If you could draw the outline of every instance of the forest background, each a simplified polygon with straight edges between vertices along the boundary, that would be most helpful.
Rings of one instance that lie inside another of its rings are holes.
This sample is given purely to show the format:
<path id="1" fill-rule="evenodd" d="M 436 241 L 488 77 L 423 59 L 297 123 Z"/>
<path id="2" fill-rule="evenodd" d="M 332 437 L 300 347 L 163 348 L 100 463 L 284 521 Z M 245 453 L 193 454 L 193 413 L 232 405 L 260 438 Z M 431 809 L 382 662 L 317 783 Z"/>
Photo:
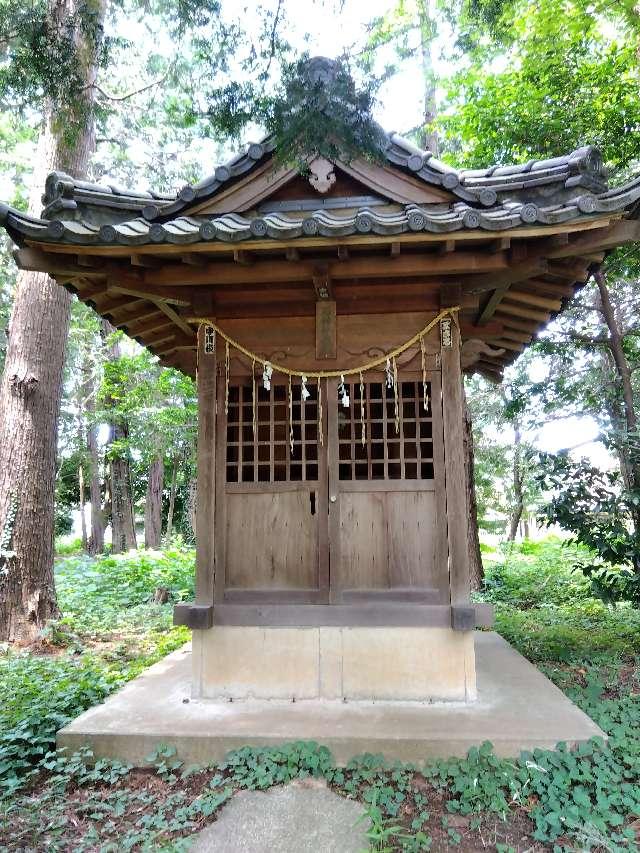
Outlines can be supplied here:
<path id="1" fill-rule="evenodd" d="M 639 168 L 640 152 L 639 44 L 640 18 L 635 3 L 576 0 L 458 0 L 379 0 L 364 6 L 358 2 L 253 3 L 244 8 L 211 0 L 186 0 L 173 6 L 158 0 L 54 4 L 36 0 L 19 8 L 0 1 L 0 97 L 0 194 L 9 204 L 25 209 L 43 187 L 42 136 L 56 139 L 60 151 L 72 147 L 59 125 L 61 115 L 83 127 L 83 171 L 93 183 L 106 179 L 141 189 L 174 190 L 207 174 L 247 142 L 280 125 L 302 56 L 320 53 L 341 58 L 377 120 L 462 168 L 560 155 L 588 143 L 600 147 L 614 185 Z M 612 254 L 571 305 L 507 371 L 501 387 L 474 376 L 466 382 L 475 446 L 475 483 L 480 529 L 504 539 L 528 534 L 537 515 L 561 526 L 590 550 L 579 564 L 604 598 L 640 601 L 640 442 L 638 435 L 638 368 L 639 364 L 638 251 L 629 248 Z M 50 433 L 55 471 L 55 534 L 70 533 L 74 512 L 80 511 L 82 548 L 92 554 L 103 552 L 115 495 L 124 507 L 122 528 L 111 533 L 113 551 L 144 545 L 157 548 L 177 535 L 192 542 L 194 534 L 196 403 L 194 383 L 179 373 L 158 367 L 157 360 L 77 301 L 71 300 L 69 333 L 60 313 L 42 319 L 49 332 L 35 341 L 45 361 L 66 340 L 63 373 L 50 399 L 61 398 L 59 429 Z M 0 256 L 0 371 L 4 370 L 9 337 L 24 333 L 24 317 L 42 310 L 35 297 L 25 300 L 6 238 Z M 8 543 L 11 485 L 0 481 L 0 571 L 15 552 Z M 65 93 L 75 73 L 79 77 L 75 102 Z M 14 419 L 10 438 L 15 441 L 22 425 Z"/>

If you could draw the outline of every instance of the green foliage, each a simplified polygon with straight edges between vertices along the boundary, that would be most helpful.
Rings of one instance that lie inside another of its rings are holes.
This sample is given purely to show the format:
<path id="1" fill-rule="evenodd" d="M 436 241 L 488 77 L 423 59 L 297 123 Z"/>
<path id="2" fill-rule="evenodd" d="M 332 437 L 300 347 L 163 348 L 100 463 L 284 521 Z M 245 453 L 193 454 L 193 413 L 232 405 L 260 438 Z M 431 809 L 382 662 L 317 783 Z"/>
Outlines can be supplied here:
<path id="1" fill-rule="evenodd" d="M 496 628 L 509 642 L 513 644 L 530 660 L 540 663 L 547 660 L 600 662 L 613 659 L 623 659 L 627 654 L 640 654 L 640 619 L 637 610 L 622 606 L 612 609 L 595 600 L 555 607 L 543 606 L 523 611 L 505 604 L 498 605 L 496 613 Z"/>
<path id="2" fill-rule="evenodd" d="M 0 75 L 0 92 L 15 103 L 25 106 L 44 98 L 56 103 L 62 112 L 74 104 L 74 110 L 86 84 L 82 53 L 78 48 L 80 42 L 100 43 L 102 39 L 102 24 L 98 4 L 95 0 L 77 5 L 76 10 L 59 17 L 51 14 L 48 1 L 40 0 L 25 4 L 17 4 L 4 0 L 0 4 L 0 37 L 5 55 Z"/>
<path id="3" fill-rule="evenodd" d="M 566 454 L 556 455 L 542 454 L 539 478 L 544 488 L 551 492 L 551 498 L 544 511 L 546 523 L 559 525 L 575 534 L 575 541 L 591 551 L 574 563 L 591 580 L 596 593 L 606 601 L 630 601 L 640 607 L 640 489 L 624 486 L 619 472 L 602 472 L 584 459 L 575 462 Z"/>
<path id="4" fill-rule="evenodd" d="M 575 0 L 544 0 L 534 3 L 522 1 L 507 5 L 497 44 L 481 38 L 465 44 L 468 61 L 454 79 L 450 95 L 455 106 L 442 121 L 447 134 L 461 146 L 462 156 L 467 166 L 485 166 L 492 162 L 514 162 L 560 154 L 578 147 L 587 141 L 600 147 L 606 160 L 620 168 L 632 162 L 640 152 L 637 135 L 628 130 L 638 125 L 640 115 L 637 94 L 637 56 L 635 39 L 628 37 L 628 20 L 619 14 L 619 4 L 593 4 Z"/>
<path id="5" fill-rule="evenodd" d="M 173 550 L 164 551 L 143 551 L 93 558 L 83 555 L 59 561 L 56 567 L 56 584 L 60 608 L 64 615 L 62 622 L 72 630 L 88 636 L 103 636 L 107 633 L 120 630 L 130 623 L 144 625 L 146 616 L 146 625 L 160 630 L 168 625 L 166 617 L 168 611 L 151 603 L 156 589 L 160 587 L 166 589 L 172 602 L 185 599 L 193 595 L 195 557 L 194 550 Z M 97 602 L 100 606 L 92 608 L 87 607 L 87 601 Z"/>
<path id="6" fill-rule="evenodd" d="M 55 551 L 56 557 L 74 556 L 82 554 L 82 541 L 80 537 L 74 538 L 62 537 L 56 539 L 55 546 Z"/>
<path id="7" fill-rule="evenodd" d="M 301 741 L 278 747 L 269 747 L 261 748 L 245 747 L 233 751 L 228 754 L 220 769 L 227 772 L 232 783 L 237 787 L 262 790 L 277 784 L 284 784 L 296 778 L 324 776 L 331 779 L 334 769 L 333 761 L 330 751 L 314 742 Z"/>
<path id="8" fill-rule="evenodd" d="M 587 549 L 550 536 L 545 540 L 537 542 L 525 540 L 520 543 L 503 543 L 499 553 L 493 552 L 485 562 L 485 579 L 483 589 L 483 598 L 494 603 L 505 603 L 523 610 L 540 606 L 573 604 L 591 599 L 591 587 L 588 581 L 573 569 L 574 562 L 590 553 Z"/>
<path id="9" fill-rule="evenodd" d="M 0 709 L 0 793 L 10 793 L 24 783 L 24 777 L 34 769 L 55 746 L 55 732 L 88 707 L 101 701 L 113 688 L 114 684 L 105 667 L 87 657 L 41 657 L 25 654 L 8 654 L 0 657 L 0 693 L 3 699 Z"/>
<path id="10" fill-rule="evenodd" d="M 46 647 L 67 647 L 66 651 L 55 654 L 36 655 L 7 653 L 0 657 L 0 693 L 3 697 L 0 713 L 0 789 L 11 792 L 22 786 L 54 747 L 56 731 L 87 708 L 99 702 L 120 685 L 187 641 L 190 633 L 184 628 L 172 628 L 172 603 L 160 605 L 151 602 L 156 587 L 166 587 L 174 601 L 193 592 L 194 552 L 173 550 L 166 552 L 140 552 L 92 560 L 86 556 L 62 558 L 56 565 L 56 584 L 63 617 L 57 622 L 51 622 L 43 632 L 42 641 Z M 96 643 L 105 643 L 102 649 Z"/>

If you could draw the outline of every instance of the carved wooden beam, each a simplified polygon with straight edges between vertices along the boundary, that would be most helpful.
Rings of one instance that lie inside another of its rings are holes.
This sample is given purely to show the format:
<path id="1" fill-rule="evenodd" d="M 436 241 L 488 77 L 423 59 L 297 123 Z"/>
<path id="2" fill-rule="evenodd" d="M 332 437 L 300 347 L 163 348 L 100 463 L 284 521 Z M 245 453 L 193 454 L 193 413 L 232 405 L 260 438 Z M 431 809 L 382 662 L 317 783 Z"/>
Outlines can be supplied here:
<path id="1" fill-rule="evenodd" d="M 550 319 L 550 314 L 510 304 L 502 303 L 497 310 L 504 322 L 504 315 L 529 319 L 546 324 Z"/>
<path id="2" fill-rule="evenodd" d="M 572 235 L 566 245 L 559 247 L 549 254 L 549 258 L 565 258 L 601 250 L 605 251 L 616 247 L 620 245 L 640 240 L 640 220 L 624 220 L 616 222 L 605 227 L 592 230 L 579 234 Z"/>
<path id="3" fill-rule="evenodd" d="M 119 328 L 126 326 L 130 334 L 135 334 L 134 328 L 136 323 L 141 323 L 156 317 L 158 313 L 154 305 L 147 303 L 143 303 L 137 308 L 129 312 L 125 318 L 116 321 L 114 325 Z"/>
<path id="4" fill-rule="evenodd" d="M 156 287 L 149 285 L 138 288 L 133 288 L 129 286 L 117 284 L 117 279 L 109 278 L 107 292 L 110 294 L 123 294 L 144 299 L 152 299 L 161 301 L 180 306 L 186 306 L 190 304 L 190 294 L 183 289 L 179 290 L 173 290 L 169 288 Z"/>
<path id="5" fill-rule="evenodd" d="M 538 323 L 519 318 L 515 318 L 512 316 L 506 315 L 499 318 L 504 325 L 505 329 L 514 330 L 526 333 L 534 334 L 538 331 L 539 327 Z"/>
<path id="6" fill-rule="evenodd" d="M 503 324 L 503 332 L 499 337 L 503 339 L 512 340 L 522 343 L 530 343 L 533 337 L 533 333 L 527 333 L 514 330 Z"/>
<path id="7" fill-rule="evenodd" d="M 504 299 L 510 302 L 515 302 L 542 308 L 557 312 L 561 310 L 562 306 L 561 300 L 544 297 L 510 288 L 507 294 L 505 294 Z"/>
<path id="8" fill-rule="evenodd" d="M 520 353 L 524 351 L 525 347 L 523 343 L 517 343 L 513 341 L 508 339 L 502 338 L 493 342 L 498 347 L 502 349 L 508 350 Z"/>
<path id="9" fill-rule="evenodd" d="M 461 320 L 460 325 L 463 339 L 474 339 L 487 340 L 501 336 L 504 332 L 504 326 L 502 322 L 493 321 L 482 326 L 478 326 L 472 323 Z"/>
<path id="10" fill-rule="evenodd" d="M 86 276 L 105 275 L 106 273 L 91 269 L 85 265 L 78 264 L 75 256 L 48 254 L 32 248 L 23 248 L 12 251 L 13 258 L 20 269 L 31 271 L 48 273 L 52 275 L 75 275 Z"/>
<path id="11" fill-rule="evenodd" d="M 233 254 L 233 258 L 235 263 L 245 266 L 251 266 L 253 263 L 253 257 L 250 252 L 242 249 L 234 249 Z"/>
<path id="12" fill-rule="evenodd" d="M 397 257 L 351 258 L 347 261 L 328 263 L 328 274 L 332 280 L 366 277 L 373 278 L 428 275 L 458 275 L 462 274 L 505 271 L 509 265 L 504 254 L 487 255 L 476 252 L 456 252 L 446 255 L 437 255 L 432 253 L 408 254 Z M 210 263 L 201 268 L 179 269 L 168 266 L 160 270 L 145 270 L 144 283 L 152 285 L 197 285 L 269 283 L 280 283 L 313 279 L 317 266 L 313 261 L 301 261 L 296 263 L 275 261 L 259 262 L 246 268 L 234 263 L 222 262 Z"/>
<path id="13" fill-rule="evenodd" d="M 574 295 L 575 291 L 572 283 L 568 284 L 564 284 L 554 281 L 552 282 L 537 278 L 527 280 L 526 286 L 532 288 L 537 292 L 547 293 L 553 296 L 564 297 L 570 298 Z"/>
<path id="14" fill-rule="evenodd" d="M 128 334 L 133 337 L 141 336 L 161 330 L 173 328 L 173 324 L 162 312 L 158 312 L 158 315 L 144 321 L 139 321 L 135 324 L 127 323 L 126 328 Z"/>
<path id="15" fill-rule="evenodd" d="M 495 273 L 465 276 L 463 280 L 463 291 L 467 293 L 481 293 L 508 287 L 512 284 L 529 279 L 533 276 L 544 274 L 549 266 L 544 258 L 533 258 L 506 268 Z"/>
<path id="16" fill-rule="evenodd" d="M 187 336 L 193 336 L 195 333 L 191 326 L 169 305 L 165 302 L 159 302 L 161 301 L 155 303 L 160 310 Z"/>
<path id="17" fill-rule="evenodd" d="M 146 254 L 133 253 L 130 257 L 130 262 L 132 266 L 139 267 L 155 269 L 162 265 L 162 260 L 158 257 Z M 80 259 L 84 256 L 78 256 L 78 260 L 80 263 Z"/>
<path id="18" fill-rule="evenodd" d="M 206 264 L 208 260 L 207 256 L 201 253 L 188 252 L 180 254 L 180 260 L 185 264 L 198 267 L 202 267 Z"/>

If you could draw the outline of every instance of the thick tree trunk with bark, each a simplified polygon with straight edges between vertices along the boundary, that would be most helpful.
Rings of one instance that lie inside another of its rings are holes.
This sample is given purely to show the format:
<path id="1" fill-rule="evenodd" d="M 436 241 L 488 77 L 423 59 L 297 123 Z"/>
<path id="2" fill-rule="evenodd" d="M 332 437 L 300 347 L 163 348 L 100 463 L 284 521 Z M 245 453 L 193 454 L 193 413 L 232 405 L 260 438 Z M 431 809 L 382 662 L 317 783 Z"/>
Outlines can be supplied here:
<path id="1" fill-rule="evenodd" d="M 87 419 L 87 452 L 89 463 L 89 494 L 91 509 L 91 532 L 88 544 L 88 552 L 93 555 L 104 552 L 105 519 L 102 504 L 102 492 L 100 478 L 100 463 L 98 443 L 98 427 L 95 421 L 95 411 L 97 384 L 93 371 L 95 366 L 90 359 L 86 358 L 83 364 L 84 379 L 83 386 L 83 402 Z"/>
<path id="2" fill-rule="evenodd" d="M 112 553 L 119 553 L 137 548 L 129 461 L 128 456 L 120 449 L 128 440 L 128 425 L 116 416 L 111 424 L 108 451 L 110 458 L 110 479 L 112 543 Z M 107 345 L 108 359 L 113 361 L 120 357 L 120 347 L 117 341 Z M 101 334 L 105 340 L 117 330 L 104 318 L 101 322 Z M 106 403 L 108 409 L 110 404 L 108 399 Z"/>
<path id="3" fill-rule="evenodd" d="M 196 522 L 197 514 L 197 479 L 191 479 L 189 483 L 188 502 L 188 514 L 189 524 L 192 531 L 194 540 L 197 538 L 197 526 Z"/>
<path id="4" fill-rule="evenodd" d="M 513 476 L 513 493 L 514 499 L 510 519 L 510 526 L 507 541 L 515 541 L 516 536 L 524 510 L 524 504 L 522 470 L 521 433 L 517 423 L 514 428 L 514 439 Z"/>
<path id="5" fill-rule="evenodd" d="M 601 310 L 609 333 L 608 348 L 619 380 L 621 392 L 620 410 L 624 425 L 624 433 L 616 443 L 623 479 L 628 489 L 640 490 L 640 456 L 631 450 L 637 440 L 638 420 L 630 366 L 624 350 L 624 336 L 618 321 L 604 274 L 600 268 L 594 275 L 598 290 Z M 640 506 L 630 513 L 635 531 L 640 531 Z"/>
<path id="6" fill-rule="evenodd" d="M 178 457 L 174 456 L 172 460 L 171 480 L 170 487 L 168 512 L 166 530 L 166 542 L 168 546 L 173 534 L 173 523 L 175 508 L 176 487 L 177 479 Z"/>
<path id="7" fill-rule="evenodd" d="M 79 505 L 81 524 L 81 530 L 82 548 L 86 553 L 88 550 L 88 537 L 85 510 L 86 512 L 85 495 L 85 490 L 84 469 L 82 464 L 80 464 L 78 470 L 79 500 Z"/>
<path id="8" fill-rule="evenodd" d="M 21 271 L 18 280 L 10 324 L 5 366 L 0 387 L 0 537 L 6 554 L 0 556 L 0 641 L 32 642 L 43 624 L 58 613 L 53 577 L 55 464 L 62 375 L 70 310 L 70 295 L 45 274 Z M 78 44 L 85 64 L 86 89 L 83 102 L 77 105 L 73 123 L 76 132 L 72 144 L 65 135 L 73 122 L 64 119 L 55 105 L 46 102 L 44 109 L 44 127 L 39 144 L 29 210 L 39 214 L 45 175 L 57 168 L 80 178 L 86 174 L 89 158 L 95 146 L 91 108 L 91 85 L 95 76 L 94 67 L 95 45 Z M 49 0 L 49 13 L 54 25 L 62 26 L 77 9 L 77 0 Z"/>
<path id="9" fill-rule="evenodd" d="M 161 546 L 162 524 L 162 497 L 164 473 L 164 458 L 160 455 L 150 463 L 148 476 L 145 507 L 145 547 L 157 549 Z"/>
<path id="10" fill-rule="evenodd" d="M 468 514 L 468 538 L 470 583 L 472 591 L 477 591 L 481 588 L 484 578 L 484 572 L 480 548 L 477 509 L 477 504 L 474 479 L 475 473 L 474 450 L 471 415 L 467 403 L 463 384 L 464 416 L 464 439 L 466 483 Z"/>
<path id="11" fill-rule="evenodd" d="M 423 76 L 424 106 L 424 122 L 420 137 L 421 146 L 437 156 L 439 152 L 439 143 L 437 134 L 434 128 L 434 123 L 436 116 L 436 79 L 433 67 L 433 48 L 437 32 L 437 28 L 432 7 L 432 0 L 418 0 L 418 13 L 420 36 L 421 61 Z"/>
<path id="12" fill-rule="evenodd" d="M 111 498 L 112 553 L 120 553 L 137 548 L 135 528 L 133 502 L 132 498 L 129 460 L 125 456 L 119 455 L 112 459 L 110 464 Z M 116 423 L 112 429 L 112 440 L 119 443 L 125 441 L 128 437 L 128 431 L 125 425 Z"/>

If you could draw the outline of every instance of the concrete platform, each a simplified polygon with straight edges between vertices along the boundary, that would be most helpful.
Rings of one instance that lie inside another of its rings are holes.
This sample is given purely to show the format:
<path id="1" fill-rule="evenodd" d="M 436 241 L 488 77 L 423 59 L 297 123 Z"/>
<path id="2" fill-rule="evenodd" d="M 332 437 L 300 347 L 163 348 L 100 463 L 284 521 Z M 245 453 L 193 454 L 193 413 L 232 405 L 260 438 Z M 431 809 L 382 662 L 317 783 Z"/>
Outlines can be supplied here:
<path id="1" fill-rule="evenodd" d="M 555 686 L 496 633 L 476 633 L 478 700 L 472 703 L 454 702 L 433 704 L 311 700 L 294 702 L 272 701 L 219 702 L 191 699 L 191 653 L 188 645 L 176 651 L 124 687 L 103 704 L 91 708 L 58 733 L 58 746 L 73 750 L 88 744 L 98 757 L 109 756 L 141 765 L 159 743 L 175 746 L 181 759 L 190 763 L 220 762 L 229 750 L 247 745 L 275 745 L 297 740 L 315 740 L 329 747 L 339 764 L 363 752 L 382 753 L 388 758 L 419 764 L 422 760 L 466 755 L 469 748 L 488 739 L 500 756 L 517 756 L 522 749 L 553 748 L 560 740 L 572 745 L 605 734 Z"/>

